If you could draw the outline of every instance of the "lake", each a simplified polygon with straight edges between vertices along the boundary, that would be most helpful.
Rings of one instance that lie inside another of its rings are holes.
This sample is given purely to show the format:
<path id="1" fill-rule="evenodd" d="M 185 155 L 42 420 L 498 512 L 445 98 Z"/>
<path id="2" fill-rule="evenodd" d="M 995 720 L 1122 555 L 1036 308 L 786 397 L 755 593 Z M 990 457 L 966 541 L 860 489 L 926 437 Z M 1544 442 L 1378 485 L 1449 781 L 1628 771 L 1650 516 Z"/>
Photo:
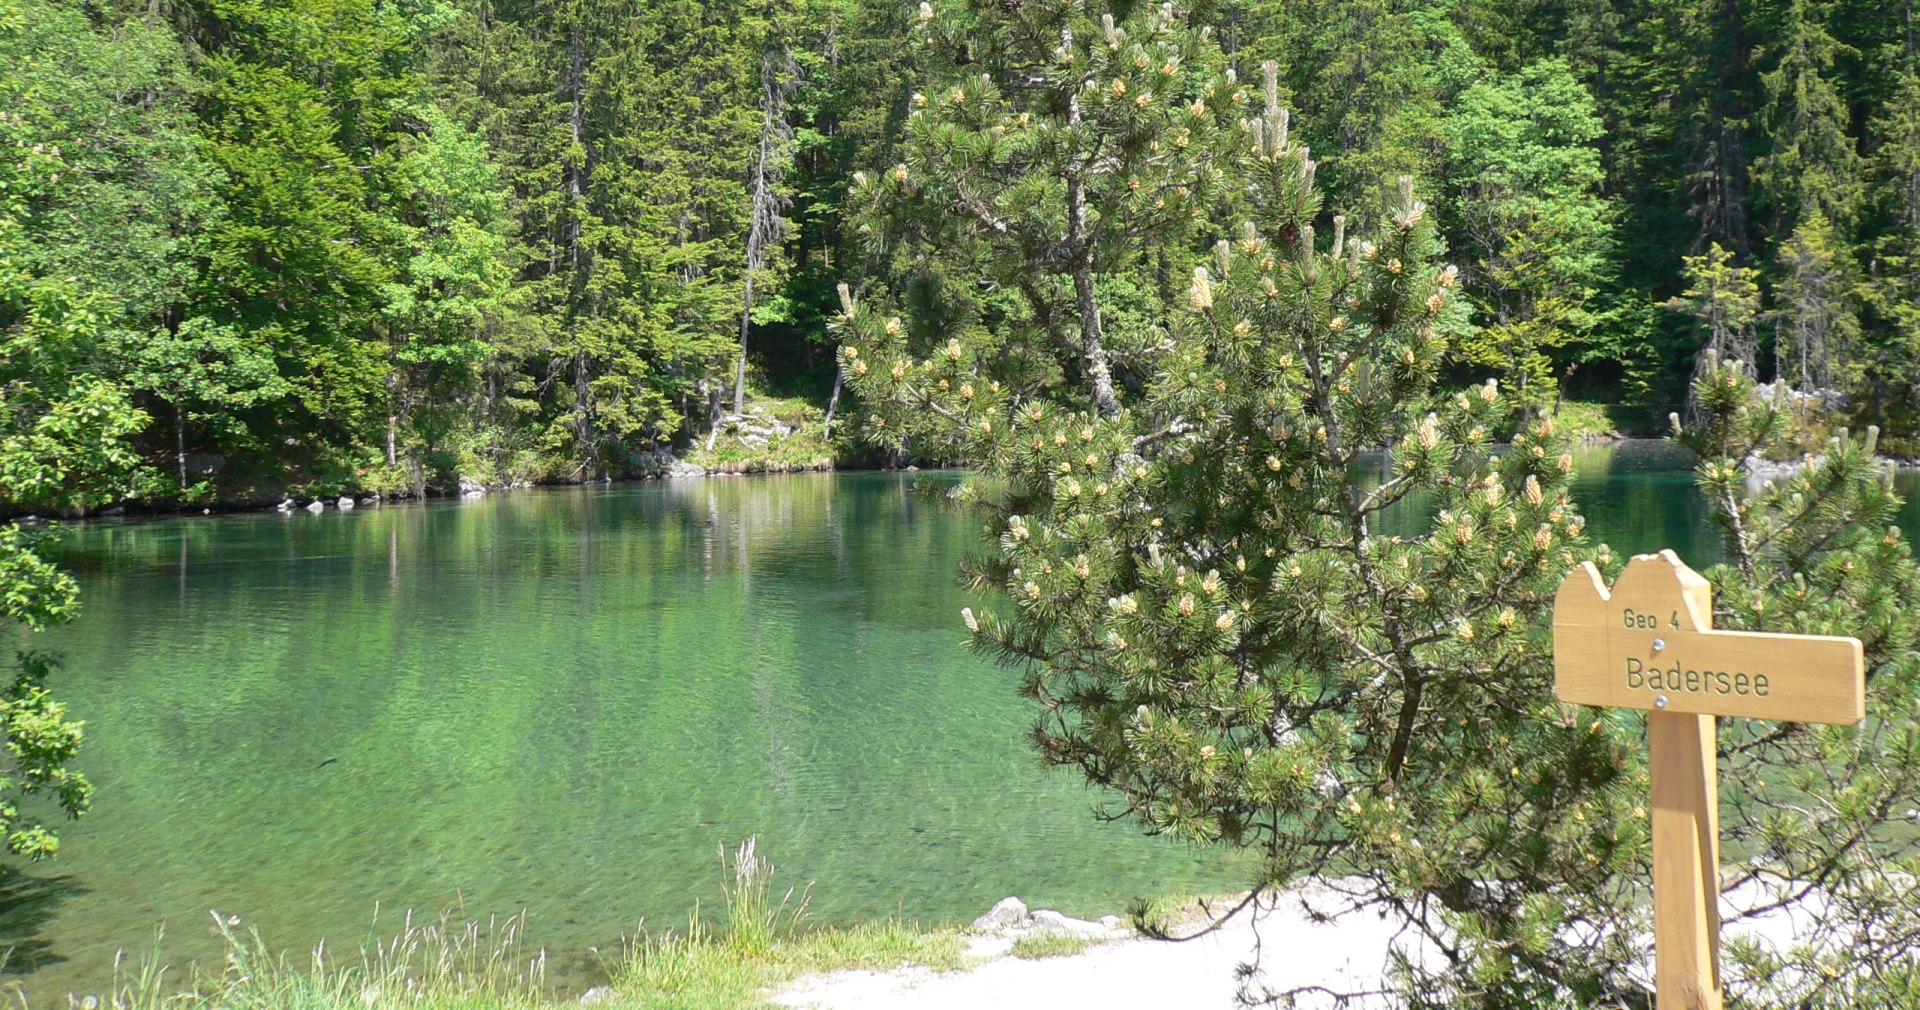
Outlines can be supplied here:
<path id="1" fill-rule="evenodd" d="M 349 949 L 408 910 L 473 918 L 528 912 L 528 940 L 551 950 L 549 977 L 585 985 L 637 929 L 683 926 L 692 907 L 719 901 L 720 847 L 756 835 L 785 885 L 808 886 L 812 921 L 836 924 L 895 915 L 924 922 L 967 921 L 1007 894 L 1081 915 L 1119 912 L 1133 895 L 1229 888 L 1235 876 L 1222 859 L 1090 817 L 1102 800 L 1069 772 L 1042 770 L 1023 739 L 1029 719 L 1015 676 L 963 651 L 955 563 L 978 542 L 975 518 L 914 494 L 910 475 L 865 473 L 598 485 L 357 510 L 75 524 L 62 558 L 83 583 L 83 616 L 44 640 L 66 656 L 54 690 L 88 726 L 81 766 L 99 789 L 92 814 L 62 827 L 60 858 L 0 880 L 0 942 L 15 947 L 7 968 L 37 1006 L 106 987 L 116 952 L 161 949 L 175 963 L 217 952 L 209 911 L 238 916 L 274 945 L 300 951 L 324 938 Z M 1577 494 L 1594 533 L 1624 552 L 1671 546 L 1702 567 L 1716 555 L 1683 455 L 1652 443 L 1582 450 Z M 1902 490 L 1920 497 L 1920 477 L 1906 473 Z M 1920 506 L 1908 506 L 1906 529 L 1920 529 Z"/>

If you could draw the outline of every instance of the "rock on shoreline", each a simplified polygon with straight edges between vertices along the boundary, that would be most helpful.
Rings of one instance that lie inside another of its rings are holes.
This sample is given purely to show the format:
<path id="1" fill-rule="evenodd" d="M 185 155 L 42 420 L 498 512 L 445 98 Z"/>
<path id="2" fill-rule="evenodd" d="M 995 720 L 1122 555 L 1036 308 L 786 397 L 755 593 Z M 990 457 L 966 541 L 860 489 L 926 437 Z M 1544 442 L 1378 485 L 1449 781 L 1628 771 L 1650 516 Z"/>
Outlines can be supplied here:
<path id="1" fill-rule="evenodd" d="M 974 931 L 1011 937 L 1033 934 L 1063 934 L 1094 940 L 1116 939 L 1132 933 L 1122 925 L 1120 918 L 1109 914 L 1098 921 L 1077 919 L 1051 909 L 1029 910 L 1027 905 L 1016 896 L 1010 896 L 997 903 L 986 913 L 974 920 L 971 927 Z"/>

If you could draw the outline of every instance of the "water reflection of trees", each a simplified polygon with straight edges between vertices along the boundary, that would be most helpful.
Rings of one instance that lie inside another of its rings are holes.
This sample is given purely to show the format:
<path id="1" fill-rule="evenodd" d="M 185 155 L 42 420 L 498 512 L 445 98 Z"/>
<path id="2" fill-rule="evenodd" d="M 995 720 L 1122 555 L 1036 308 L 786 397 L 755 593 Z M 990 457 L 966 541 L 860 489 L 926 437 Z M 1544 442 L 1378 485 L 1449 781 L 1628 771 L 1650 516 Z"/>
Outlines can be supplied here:
<path id="1" fill-rule="evenodd" d="M 27 975 L 68 960 L 42 935 L 42 929 L 67 897 L 84 892 L 75 876 L 59 873 L 46 873 L 18 867 L 0 867 L 0 948 L 7 952 L 4 965 L 7 974 Z"/>

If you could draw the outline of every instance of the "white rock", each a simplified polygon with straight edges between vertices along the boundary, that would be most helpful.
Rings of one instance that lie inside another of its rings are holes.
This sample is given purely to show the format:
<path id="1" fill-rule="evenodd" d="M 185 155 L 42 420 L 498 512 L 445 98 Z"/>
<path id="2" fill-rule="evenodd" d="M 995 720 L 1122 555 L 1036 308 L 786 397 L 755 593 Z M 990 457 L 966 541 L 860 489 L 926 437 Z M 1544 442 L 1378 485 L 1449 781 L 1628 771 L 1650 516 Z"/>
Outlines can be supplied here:
<path id="1" fill-rule="evenodd" d="M 1042 932 L 1059 933 L 1092 938 L 1106 937 L 1111 929 L 1097 922 L 1072 918 L 1054 910 L 1035 910 L 1031 915 L 1031 922 L 1034 928 Z"/>
<path id="2" fill-rule="evenodd" d="M 325 504 L 321 501 L 317 499 L 305 507 L 311 513 L 317 514 L 323 512 L 325 508 Z"/>
<path id="3" fill-rule="evenodd" d="M 355 507 L 356 503 L 350 496 L 343 496 L 336 501 L 337 507 L 343 510 L 349 510 Z"/>
<path id="4" fill-rule="evenodd" d="M 972 922 L 972 929 L 988 931 L 1027 924 L 1030 918 L 1027 905 L 1015 896 L 1010 896 L 997 903 L 986 913 Z"/>

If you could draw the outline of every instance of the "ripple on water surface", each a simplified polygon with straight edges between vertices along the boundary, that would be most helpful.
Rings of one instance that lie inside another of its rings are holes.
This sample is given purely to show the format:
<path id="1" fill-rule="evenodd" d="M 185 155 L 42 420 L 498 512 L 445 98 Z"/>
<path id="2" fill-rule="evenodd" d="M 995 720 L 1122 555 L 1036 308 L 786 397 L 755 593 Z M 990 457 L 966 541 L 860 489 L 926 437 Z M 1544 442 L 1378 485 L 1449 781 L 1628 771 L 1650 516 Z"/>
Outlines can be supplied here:
<path id="1" fill-rule="evenodd" d="M 73 530 L 65 561 L 82 575 L 85 615 L 55 638 L 68 663 L 55 688 L 89 727 L 84 766 L 100 789 L 93 815 L 64 829 L 61 859 L 14 881 L 26 897 L 0 925 L 19 946 L 11 967 L 38 1006 L 103 986 L 116 948 L 146 949 L 164 922 L 164 951 L 177 962 L 214 953 L 207 910 L 240 915 L 278 946 L 354 943 L 407 907 L 479 917 L 529 910 L 529 937 L 579 967 L 641 923 L 670 926 L 718 896 L 718 846 L 757 834 L 787 883 L 811 883 L 814 919 L 842 923 L 894 914 L 935 922 L 967 918 L 1009 892 L 1086 913 L 1117 910 L 1133 894 L 1224 886 L 1232 877 L 1215 861 L 1087 816 L 1096 800 L 1072 775 L 1042 771 L 1022 740 L 1028 718 L 1009 675 L 962 650 L 954 566 L 973 542 L 975 522 L 918 498 L 897 475 L 850 475 L 625 485 L 529 492 L 471 502 L 214 519 L 89 524 Z"/>

